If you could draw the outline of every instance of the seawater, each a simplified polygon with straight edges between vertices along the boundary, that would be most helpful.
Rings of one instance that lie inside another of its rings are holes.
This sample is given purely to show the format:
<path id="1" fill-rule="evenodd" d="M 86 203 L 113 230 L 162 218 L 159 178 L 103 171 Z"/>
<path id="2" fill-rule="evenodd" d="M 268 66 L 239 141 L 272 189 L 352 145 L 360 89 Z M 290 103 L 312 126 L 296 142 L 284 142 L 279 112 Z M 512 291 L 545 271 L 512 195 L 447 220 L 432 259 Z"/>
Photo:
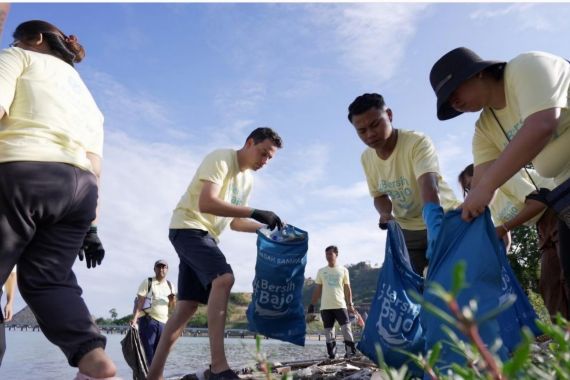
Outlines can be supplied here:
<path id="1" fill-rule="evenodd" d="M 55 346 L 48 341 L 41 332 L 23 331 L 6 331 L 7 349 L 0 371 L 0 380 L 42 379 L 47 380 L 73 379 L 78 370 L 69 366 L 63 353 Z M 188 373 L 193 373 L 206 369 L 210 361 L 209 350 L 209 342 L 207 337 L 181 337 L 172 351 L 167 362 L 165 373 L 166 378 L 179 378 Z M 281 362 L 312 359 L 325 358 L 326 350 L 324 338 L 322 335 L 320 341 L 307 339 L 305 347 L 270 339 L 263 339 L 261 343 L 262 352 L 267 355 L 269 360 Z M 225 340 L 226 344 L 226 353 L 230 366 L 234 369 L 240 369 L 246 367 L 254 367 L 255 359 L 255 340 L 251 338 L 230 338 Z M 125 380 L 132 380 L 132 371 L 125 361 L 122 352 L 120 342 L 125 336 L 120 334 L 108 334 L 107 339 L 107 345 L 106 350 L 115 363 L 118 369 L 117 375 Z M 340 348 L 339 353 L 345 352 Z"/>

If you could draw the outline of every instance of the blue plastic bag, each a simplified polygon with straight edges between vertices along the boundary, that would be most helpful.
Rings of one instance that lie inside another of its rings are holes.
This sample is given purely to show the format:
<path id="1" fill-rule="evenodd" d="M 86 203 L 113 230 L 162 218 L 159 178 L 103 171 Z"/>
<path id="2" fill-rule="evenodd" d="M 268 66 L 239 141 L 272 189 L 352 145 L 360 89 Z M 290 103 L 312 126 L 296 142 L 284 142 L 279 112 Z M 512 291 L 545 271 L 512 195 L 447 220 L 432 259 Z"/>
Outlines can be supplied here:
<path id="1" fill-rule="evenodd" d="M 521 330 L 523 326 L 527 326 L 536 337 L 542 334 L 535 322 L 538 317 L 528 298 L 524 292 L 509 263 L 504 245 L 499 241 L 500 249 L 500 253 L 499 258 L 502 265 L 501 271 L 502 279 L 502 294 L 499 300 L 499 304 L 504 303 L 509 297 L 514 296 L 516 297 L 515 303 L 497 317 L 501 332 L 501 339 L 509 352 L 513 352 L 522 340 Z"/>
<path id="2" fill-rule="evenodd" d="M 258 230 L 257 246 L 258 250 L 253 287 L 252 301 L 247 309 L 248 329 L 253 332 L 257 332 L 268 337 L 293 343 L 301 346 L 305 344 L 306 327 L 302 297 L 302 291 L 304 283 L 304 273 L 307 259 L 308 241 L 308 233 L 298 228 L 294 227 L 295 238 L 287 241 L 275 241 Z"/>
<path id="3" fill-rule="evenodd" d="M 426 279 L 426 290 L 431 282 L 437 282 L 449 291 L 452 287 L 454 267 L 461 260 L 467 262 L 465 277 L 467 287 L 460 292 L 457 300 L 460 308 L 467 306 L 472 299 L 477 301 L 476 319 L 499 307 L 499 301 L 506 296 L 503 286 L 503 270 L 507 273 L 509 268 L 505 268 L 504 249 L 497 238 L 489 210 L 486 208 L 485 214 L 468 223 L 461 220 L 461 210 L 452 210 L 444 215 L 441 207 L 432 203 L 424 206 L 424 219 L 428 228 L 429 252 L 429 264 Z M 429 312 L 422 310 L 421 318 L 426 338 L 426 350 L 430 349 L 438 342 L 443 342 L 443 347 L 436 368 L 447 369 L 453 362 L 464 366 L 466 358 L 457 352 L 448 344 L 449 336 L 440 328 L 445 325 L 455 332 L 460 339 L 467 341 L 468 339 L 452 325 L 448 325 L 442 320 Z M 490 348 L 502 333 L 498 317 L 484 322 L 479 325 L 479 333 L 484 343 Z M 449 313 L 447 305 L 431 292 L 425 291 L 424 299 Z M 506 360 L 508 351 L 504 345 L 498 349 L 497 353 L 502 360 Z M 511 325 L 515 322 L 507 322 Z"/>
<path id="4" fill-rule="evenodd" d="M 423 352 L 425 344 L 422 327 L 420 323 L 420 304 L 410 297 L 411 290 L 421 294 L 423 290 L 423 279 L 413 271 L 401 229 L 395 221 L 389 221 L 384 263 L 378 278 L 377 288 L 364 329 L 361 340 L 358 344 L 357 348 L 375 363 L 379 362 L 376 352 L 376 345 L 380 346 L 384 360 L 389 366 L 399 368 L 404 364 L 408 365 L 411 371 L 420 376 L 423 372 L 406 355 L 393 349 L 397 349 L 416 354 Z"/>

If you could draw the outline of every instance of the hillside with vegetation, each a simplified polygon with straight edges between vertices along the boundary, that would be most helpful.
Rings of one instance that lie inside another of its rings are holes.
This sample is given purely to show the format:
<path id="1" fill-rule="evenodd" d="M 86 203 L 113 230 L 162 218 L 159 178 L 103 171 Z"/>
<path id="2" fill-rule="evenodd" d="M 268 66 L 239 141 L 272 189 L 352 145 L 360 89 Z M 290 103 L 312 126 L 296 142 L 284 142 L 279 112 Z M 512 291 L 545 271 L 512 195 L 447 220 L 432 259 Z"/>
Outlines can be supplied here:
<path id="1" fill-rule="evenodd" d="M 357 306 L 370 304 L 375 292 L 378 275 L 380 268 L 372 267 L 368 264 L 364 262 L 347 266 L 351 281 L 351 286 L 353 293 L 353 302 Z M 228 310 L 227 328 L 247 328 L 246 310 L 251 300 L 252 293 L 231 293 Z M 111 318 L 97 318 L 96 321 L 100 326 L 109 325 L 127 325 L 133 315 L 130 314 L 118 319 L 114 308 L 109 311 Z M 188 324 L 189 327 L 207 327 L 207 319 L 206 306 L 200 306 L 195 314 Z M 305 279 L 303 291 L 303 302 L 305 309 L 309 305 L 315 284 L 314 279 L 309 277 Z"/>

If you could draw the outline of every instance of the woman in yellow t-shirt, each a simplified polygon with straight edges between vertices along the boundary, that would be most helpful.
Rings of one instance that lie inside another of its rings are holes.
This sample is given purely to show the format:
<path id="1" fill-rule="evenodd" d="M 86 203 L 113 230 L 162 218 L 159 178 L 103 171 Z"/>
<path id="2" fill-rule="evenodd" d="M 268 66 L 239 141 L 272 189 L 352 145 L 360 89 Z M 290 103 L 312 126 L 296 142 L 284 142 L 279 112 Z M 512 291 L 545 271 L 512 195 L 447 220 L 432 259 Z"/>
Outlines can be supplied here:
<path id="1" fill-rule="evenodd" d="M 489 206 L 492 217 L 496 225 L 497 238 L 504 240 L 508 253 L 510 244 L 510 230 L 523 225 L 536 227 L 538 235 L 538 247 L 540 254 L 540 271 L 539 290 L 552 319 L 559 311 L 567 320 L 570 298 L 565 286 L 561 260 L 558 251 L 558 225 L 555 213 L 551 210 L 546 208 L 543 203 L 526 197 L 537 192 L 528 179 L 528 174 L 532 176 L 534 182 L 541 188 L 552 188 L 554 183 L 537 175 L 535 171 L 528 169 L 529 174 L 522 170 L 499 188 L 493 200 Z M 463 190 L 464 198 L 470 192 L 474 169 L 472 163 L 459 174 L 458 179 Z"/>
<path id="2" fill-rule="evenodd" d="M 531 161 L 541 177 L 552 178 L 560 190 L 570 185 L 570 116 L 569 108 L 570 96 L 570 63 L 562 57 L 539 51 L 523 53 L 508 61 L 486 61 L 469 49 L 461 47 L 450 51 L 441 57 L 433 66 L 430 73 L 430 81 L 437 98 L 437 115 L 440 120 L 447 120 L 466 112 L 479 112 L 473 140 L 474 177 L 472 189 L 465 199 L 462 208 L 462 218 L 468 222 L 481 214 L 492 199 L 494 192 Z M 570 226 L 570 215 L 559 215 L 559 252 L 561 256 L 566 283 L 570 283 Z M 570 192 L 558 199 L 560 205 L 570 201 Z"/>
<path id="3" fill-rule="evenodd" d="M 101 264 L 104 252 L 95 224 L 103 139 L 103 116 L 74 66 L 83 59 L 85 52 L 75 36 L 66 34 L 49 22 L 34 20 L 21 23 L 13 33 L 14 40 L 9 48 L 0 51 L 0 284 L 5 281 L 13 267 L 17 264 L 20 293 L 35 315 L 43 333 L 64 352 L 70 365 L 79 369 L 77 379 L 92 379 L 113 378 L 116 373 L 115 365 L 104 351 L 106 340 L 94 322 L 84 301 L 72 267 L 78 255 L 86 259 L 88 268 Z"/>

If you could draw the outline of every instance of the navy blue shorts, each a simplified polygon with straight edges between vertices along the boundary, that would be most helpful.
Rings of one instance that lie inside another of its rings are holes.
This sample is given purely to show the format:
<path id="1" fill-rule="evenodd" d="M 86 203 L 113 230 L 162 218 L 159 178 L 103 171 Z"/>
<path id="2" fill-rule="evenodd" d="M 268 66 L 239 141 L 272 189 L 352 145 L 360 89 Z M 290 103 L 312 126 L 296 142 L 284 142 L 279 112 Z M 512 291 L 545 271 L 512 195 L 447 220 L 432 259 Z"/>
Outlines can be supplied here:
<path id="1" fill-rule="evenodd" d="M 335 320 L 342 326 L 349 323 L 349 318 L 348 313 L 346 308 L 342 308 L 338 309 L 329 309 L 321 310 L 321 316 L 323 323 L 323 328 L 331 328 L 334 326 Z"/>
<path id="2" fill-rule="evenodd" d="M 178 300 L 195 301 L 203 304 L 207 304 L 212 282 L 216 278 L 227 273 L 233 274 L 232 267 L 228 264 L 224 255 L 219 248 L 215 240 L 207 231 L 196 229 L 170 229 L 169 234 L 169 238 L 175 249 L 180 259 L 178 282 Z"/>

